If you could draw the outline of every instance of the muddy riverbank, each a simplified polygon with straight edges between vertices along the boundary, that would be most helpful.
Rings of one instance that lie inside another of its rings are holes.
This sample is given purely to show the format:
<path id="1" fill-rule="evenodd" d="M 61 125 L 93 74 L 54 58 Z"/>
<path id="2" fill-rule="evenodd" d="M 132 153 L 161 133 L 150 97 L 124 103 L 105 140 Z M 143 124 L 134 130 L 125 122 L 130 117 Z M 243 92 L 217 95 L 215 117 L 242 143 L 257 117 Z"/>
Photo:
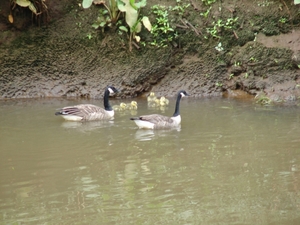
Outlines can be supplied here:
<path id="1" fill-rule="evenodd" d="M 92 22 L 98 17 L 98 7 L 92 7 L 85 10 L 75 1 L 55 1 L 49 2 L 49 8 L 50 22 L 38 26 L 33 23 L 20 23 L 10 24 L 5 16 L 10 12 L 6 5 L 2 3 L 0 26 L 1 31 L 0 60 L 0 98 L 66 97 L 101 98 L 105 85 L 113 84 L 122 90 L 120 97 L 133 97 L 147 94 L 151 89 L 161 95 L 172 96 L 180 89 L 185 89 L 195 96 L 201 97 L 226 95 L 234 97 L 263 96 L 275 102 L 282 102 L 297 103 L 300 95 L 300 33 L 299 24 L 300 20 L 299 7 L 290 4 L 290 1 L 285 1 L 285 5 L 280 1 L 269 1 L 273 4 L 263 5 L 258 1 L 251 2 L 243 0 L 238 0 L 233 3 L 229 1 L 212 4 L 209 15 L 206 19 L 200 14 L 210 9 L 200 1 L 190 2 L 182 18 L 171 23 L 178 35 L 167 47 L 140 46 L 129 53 L 126 36 L 120 36 L 113 30 L 109 30 L 104 33 L 91 27 Z M 225 25 L 226 18 L 238 18 L 236 23 L 229 30 L 219 27 L 217 38 L 212 36 L 210 32 L 218 18 L 223 20 Z M 24 21 L 32 19 L 21 13 L 15 15 L 15 20 Z M 148 1 L 148 7 L 158 4 L 175 4 L 170 2 Z M 177 24 L 181 21 L 187 21 L 187 24 Z M 146 32 L 144 38 L 148 40 Z"/>

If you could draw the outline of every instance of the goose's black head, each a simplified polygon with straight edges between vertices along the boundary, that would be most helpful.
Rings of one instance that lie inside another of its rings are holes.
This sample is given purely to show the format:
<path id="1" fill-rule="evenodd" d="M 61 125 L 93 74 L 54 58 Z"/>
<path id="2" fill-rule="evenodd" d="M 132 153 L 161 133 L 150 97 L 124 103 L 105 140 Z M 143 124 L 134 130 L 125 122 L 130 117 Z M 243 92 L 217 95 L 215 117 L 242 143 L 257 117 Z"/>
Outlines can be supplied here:
<path id="1" fill-rule="evenodd" d="M 178 95 L 181 95 L 181 97 L 188 96 L 190 95 L 184 90 L 182 90 L 178 92 Z"/>
<path id="2" fill-rule="evenodd" d="M 108 90 L 110 94 L 117 93 L 119 92 L 119 90 L 112 86 L 108 86 L 107 85 L 106 90 Z"/>

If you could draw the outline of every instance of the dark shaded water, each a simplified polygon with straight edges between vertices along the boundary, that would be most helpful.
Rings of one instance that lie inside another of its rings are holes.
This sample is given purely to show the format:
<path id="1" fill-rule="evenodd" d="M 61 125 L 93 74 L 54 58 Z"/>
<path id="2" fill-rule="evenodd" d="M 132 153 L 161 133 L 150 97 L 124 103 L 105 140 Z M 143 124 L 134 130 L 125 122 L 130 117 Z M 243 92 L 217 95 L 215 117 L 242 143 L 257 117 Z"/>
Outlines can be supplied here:
<path id="1" fill-rule="evenodd" d="M 138 130 L 134 122 L 129 120 L 130 113 L 117 113 L 113 122 L 65 122 L 62 118 L 54 116 L 55 109 L 63 106 L 86 102 L 102 106 L 102 101 L 53 99 L 35 100 L 13 100 L 0 102 L 0 224 L 7 224 L 290 224 L 300 224 L 300 175 L 299 171 L 300 149 L 300 116 L 298 107 L 264 107 L 255 105 L 250 102 L 242 102 L 225 99 L 204 99 L 184 98 L 181 103 L 182 125 L 181 130 L 161 131 Z M 159 109 L 148 109 L 144 99 L 135 99 L 139 104 L 138 114 L 159 113 L 172 116 L 175 99 L 171 99 L 170 106 L 163 111 Z M 112 104 L 120 103 L 113 99 Z"/>

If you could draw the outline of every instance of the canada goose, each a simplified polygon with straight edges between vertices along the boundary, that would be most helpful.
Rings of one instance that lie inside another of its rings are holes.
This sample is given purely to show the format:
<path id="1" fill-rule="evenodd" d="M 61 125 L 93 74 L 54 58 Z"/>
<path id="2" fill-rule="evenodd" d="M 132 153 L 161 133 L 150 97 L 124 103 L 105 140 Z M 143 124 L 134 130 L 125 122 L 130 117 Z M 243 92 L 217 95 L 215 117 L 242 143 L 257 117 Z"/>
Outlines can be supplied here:
<path id="1" fill-rule="evenodd" d="M 137 107 L 138 105 L 136 101 L 131 101 L 131 103 L 126 105 L 126 109 L 131 110 L 137 110 Z"/>
<path id="2" fill-rule="evenodd" d="M 163 96 L 160 98 L 160 105 L 163 106 L 169 105 L 169 100 Z"/>
<path id="3" fill-rule="evenodd" d="M 172 117 L 169 117 L 157 114 L 145 115 L 137 117 L 130 118 L 130 120 L 133 120 L 139 128 L 150 129 L 161 129 L 176 128 L 181 122 L 181 118 L 179 110 L 180 101 L 182 97 L 187 96 L 188 96 L 187 92 L 183 90 L 182 90 L 178 92 L 177 97 L 175 109 L 174 113 Z"/>
<path id="4" fill-rule="evenodd" d="M 156 97 L 154 92 L 150 92 L 149 97 L 148 95 L 147 100 L 148 104 L 149 102 L 153 102 L 158 98 Z"/>
<path id="5" fill-rule="evenodd" d="M 55 115 L 61 115 L 65 120 L 74 121 L 81 121 L 102 120 L 108 120 L 113 119 L 114 115 L 114 111 L 110 105 L 109 102 L 109 95 L 115 93 L 119 92 L 118 91 L 115 87 L 111 86 L 107 86 L 105 89 L 103 100 L 104 100 L 104 109 L 100 107 L 90 104 L 82 104 L 73 106 L 69 106 L 62 108 L 57 112 L 56 111 Z"/>
<path id="6" fill-rule="evenodd" d="M 113 105 L 112 107 L 114 111 L 122 111 L 126 110 L 127 106 L 127 104 L 122 102 L 121 101 L 120 105 Z"/>

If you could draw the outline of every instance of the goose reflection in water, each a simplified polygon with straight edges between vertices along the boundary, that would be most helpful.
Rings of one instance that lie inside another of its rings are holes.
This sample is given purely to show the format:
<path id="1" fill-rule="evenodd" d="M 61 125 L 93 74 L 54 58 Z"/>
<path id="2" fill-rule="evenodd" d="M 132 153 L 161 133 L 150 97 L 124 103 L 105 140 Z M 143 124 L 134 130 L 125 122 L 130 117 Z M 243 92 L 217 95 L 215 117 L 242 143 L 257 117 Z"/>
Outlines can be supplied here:
<path id="1" fill-rule="evenodd" d="M 142 129 L 138 129 L 135 134 L 135 139 L 139 141 L 148 141 L 152 140 L 156 138 L 168 136 L 171 136 L 175 133 L 173 132 L 180 132 L 181 130 L 181 126 L 180 126 L 173 129 L 165 130 L 160 130 Z"/>
<path id="2" fill-rule="evenodd" d="M 112 121 L 87 121 L 85 122 L 69 121 L 64 122 L 60 125 L 64 128 L 69 129 L 76 129 L 79 131 L 83 132 L 92 131 L 97 129 L 110 127 L 114 125 L 114 121 L 110 120 Z"/>

